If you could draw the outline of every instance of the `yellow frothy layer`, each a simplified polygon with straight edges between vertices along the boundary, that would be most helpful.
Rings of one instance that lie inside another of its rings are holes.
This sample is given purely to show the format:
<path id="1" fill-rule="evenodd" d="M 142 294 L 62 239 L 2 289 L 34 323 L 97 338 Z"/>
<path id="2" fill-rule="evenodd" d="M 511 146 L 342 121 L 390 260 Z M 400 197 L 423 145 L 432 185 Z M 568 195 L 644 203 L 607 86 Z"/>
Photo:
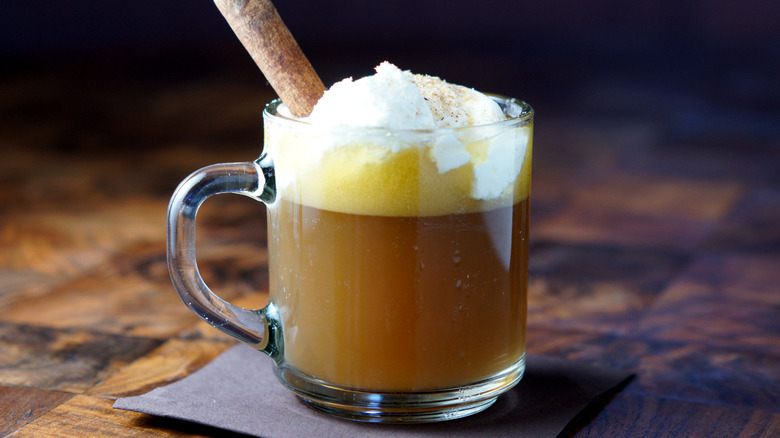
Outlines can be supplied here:
<path id="1" fill-rule="evenodd" d="M 482 211 L 513 204 L 528 197 L 530 189 L 532 140 L 532 126 L 524 126 L 528 131 L 528 144 L 520 173 L 498 198 L 485 200 L 475 199 L 472 195 L 474 180 L 474 163 L 485 159 L 490 140 L 473 141 L 464 145 L 472 157 L 472 161 L 448 172 L 440 173 L 432 157 L 430 145 L 419 145 L 403 148 L 397 152 L 390 152 L 387 147 L 364 141 L 326 149 L 320 157 L 311 151 L 311 138 L 303 139 L 295 135 L 267 135 L 265 147 L 275 161 L 278 196 L 290 201 L 313 207 L 346 213 L 389 216 L 425 216 Z"/>

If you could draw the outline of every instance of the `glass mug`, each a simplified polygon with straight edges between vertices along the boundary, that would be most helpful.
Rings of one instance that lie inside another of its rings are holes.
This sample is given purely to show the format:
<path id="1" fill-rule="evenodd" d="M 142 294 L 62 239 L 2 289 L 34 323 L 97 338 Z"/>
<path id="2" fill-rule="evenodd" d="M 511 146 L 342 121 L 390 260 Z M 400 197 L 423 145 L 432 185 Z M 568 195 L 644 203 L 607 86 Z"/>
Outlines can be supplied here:
<path id="1" fill-rule="evenodd" d="M 311 406 L 344 418 L 374 422 L 425 422 L 459 418 L 485 409 L 520 380 L 525 368 L 525 332 L 527 308 L 528 241 L 533 109 L 524 102 L 493 96 L 508 117 L 504 121 L 480 126 L 426 130 L 318 127 L 280 114 L 280 100 L 269 103 L 264 110 L 264 152 L 255 162 L 212 165 L 195 172 L 182 182 L 171 200 L 168 213 L 168 263 L 173 285 L 190 309 L 218 329 L 268 354 L 275 361 L 275 374 L 283 384 Z M 222 300 L 203 283 L 195 261 L 195 215 L 205 198 L 219 193 L 239 193 L 263 202 L 267 206 L 269 265 L 269 305 L 259 310 L 242 309 Z"/>

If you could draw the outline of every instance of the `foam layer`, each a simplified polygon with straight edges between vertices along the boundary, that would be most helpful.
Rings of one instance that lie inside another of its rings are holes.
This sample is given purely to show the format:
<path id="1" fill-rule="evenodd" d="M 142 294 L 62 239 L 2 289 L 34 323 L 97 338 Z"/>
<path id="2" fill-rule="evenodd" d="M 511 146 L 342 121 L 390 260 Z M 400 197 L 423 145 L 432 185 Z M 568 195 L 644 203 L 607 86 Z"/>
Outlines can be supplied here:
<path id="1" fill-rule="evenodd" d="M 375 136 L 357 137 L 337 148 L 328 148 L 321 154 L 311 153 L 319 142 L 330 142 L 330 135 L 307 129 L 289 129 L 290 120 L 278 124 L 266 120 L 266 149 L 275 161 L 278 194 L 285 199 L 317 208 L 347 213 L 392 216 L 436 215 L 487 210 L 512 204 L 528 197 L 531 173 L 532 126 L 509 122 L 500 135 L 462 143 L 470 158 L 466 164 L 445 172 L 440 172 L 433 156 L 438 142 L 422 140 L 402 147 L 396 152 L 389 152 L 385 145 L 377 145 Z"/>
<path id="2" fill-rule="evenodd" d="M 334 85 L 319 102 L 309 118 L 297 120 L 285 117 L 265 117 L 265 147 L 275 161 L 278 194 L 285 199 L 318 208 L 348 213 L 393 216 L 436 215 L 484 210 L 510 205 L 527 197 L 529 192 L 532 136 L 531 110 L 510 102 L 504 102 L 507 112 L 493 99 L 466 87 L 449 84 L 438 78 L 411 74 L 385 62 L 377 68 L 377 74 L 354 81 L 348 79 Z M 528 111 L 525 117 L 516 117 L 523 111 Z M 278 113 L 285 115 L 283 104 Z"/>

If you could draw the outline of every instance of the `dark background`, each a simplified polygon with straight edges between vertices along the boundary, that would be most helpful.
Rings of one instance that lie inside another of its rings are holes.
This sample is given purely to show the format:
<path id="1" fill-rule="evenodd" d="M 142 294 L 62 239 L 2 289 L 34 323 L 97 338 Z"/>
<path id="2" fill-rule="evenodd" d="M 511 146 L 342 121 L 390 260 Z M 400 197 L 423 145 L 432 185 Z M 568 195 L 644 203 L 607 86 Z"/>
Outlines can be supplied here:
<path id="1" fill-rule="evenodd" d="M 636 95 L 636 108 L 621 108 L 630 112 L 646 107 L 678 106 L 679 96 L 719 95 L 711 105 L 720 102 L 775 112 L 780 96 L 780 8 L 772 0 L 668 0 L 624 2 L 616 0 L 482 1 L 406 0 L 378 2 L 355 0 L 329 1 L 279 0 L 276 7 L 327 85 L 343 77 L 366 75 L 380 60 L 389 59 L 405 69 L 436 75 L 479 89 L 520 96 L 540 107 L 563 101 L 570 110 L 597 110 L 608 102 L 572 107 L 572 93 L 582 93 L 582 83 L 621 90 L 621 83 L 634 89 L 638 81 L 656 96 Z M 249 80 L 257 70 L 210 0 L 66 1 L 4 1 L 0 6 L 0 49 L 4 75 L 77 66 L 115 76 L 179 80 L 226 69 Z"/>

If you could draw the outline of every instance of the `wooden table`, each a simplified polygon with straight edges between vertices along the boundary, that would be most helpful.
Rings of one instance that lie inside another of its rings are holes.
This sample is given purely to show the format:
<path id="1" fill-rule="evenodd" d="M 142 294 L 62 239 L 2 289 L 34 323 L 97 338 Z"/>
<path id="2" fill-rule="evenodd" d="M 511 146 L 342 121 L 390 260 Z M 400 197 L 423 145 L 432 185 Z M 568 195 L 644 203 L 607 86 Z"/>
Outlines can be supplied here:
<path id="1" fill-rule="evenodd" d="M 704 84 L 692 91 L 594 79 L 560 93 L 529 90 L 537 110 L 533 192 L 529 335 L 529 352 L 633 371 L 639 375 L 576 436 L 780 436 L 780 150 L 777 103 Z M 199 320 L 181 302 L 170 284 L 164 254 L 165 212 L 173 188 L 190 172 L 209 163 L 252 160 L 260 153 L 260 105 L 272 97 L 260 79 L 229 69 L 190 74 L 185 67 L 163 69 L 151 64 L 118 64 L 100 71 L 92 66 L 24 69 L 4 73 L 0 93 L 0 435 L 31 436 L 226 435 L 220 431 L 111 408 L 116 397 L 139 394 L 191 374 L 234 343 Z M 260 204 L 242 197 L 219 197 L 206 203 L 199 217 L 199 262 L 206 281 L 221 295 L 249 308 L 265 304 L 268 279 L 264 210 Z"/>

